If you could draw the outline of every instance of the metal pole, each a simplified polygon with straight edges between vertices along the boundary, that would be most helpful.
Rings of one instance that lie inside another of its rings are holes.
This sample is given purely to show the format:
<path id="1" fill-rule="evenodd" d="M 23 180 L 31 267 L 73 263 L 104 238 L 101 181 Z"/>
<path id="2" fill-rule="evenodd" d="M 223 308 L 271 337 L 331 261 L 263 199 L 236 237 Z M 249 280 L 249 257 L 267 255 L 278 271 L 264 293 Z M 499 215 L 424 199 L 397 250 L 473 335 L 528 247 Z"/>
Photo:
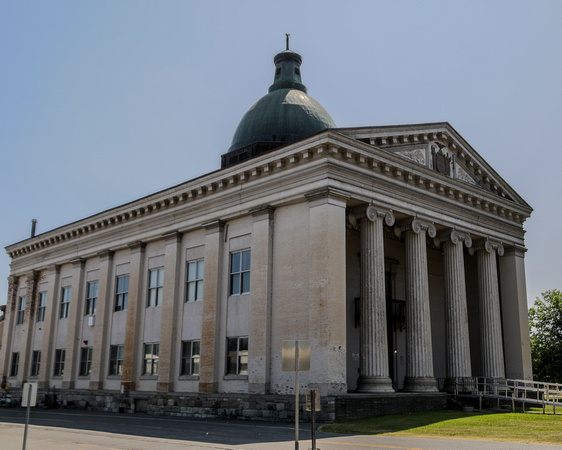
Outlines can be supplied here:
<path id="1" fill-rule="evenodd" d="M 28 426 L 30 413 L 31 395 L 32 391 L 32 387 L 31 382 L 29 385 L 27 401 L 27 407 L 26 420 L 24 433 L 24 437 L 22 450 L 26 450 L 26 445 Z"/>
<path id="2" fill-rule="evenodd" d="M 311 417 L 312 423 L 312 450 L 316 450 L 316 446 L 315 425 L 315 411 L 316 411 L 315 407 L 316 403 L 315 396 L 315 389 L 311 390 L 311 407 L 312 419 Z"/>
<path id="3" fill-rule="evenodd" d="M 296 373 L 295 380 L 295 450 L 299 450 L 299 435 L 298 437 L 299 431 L 299 341 L 295 341 L 295 369 Z"/>

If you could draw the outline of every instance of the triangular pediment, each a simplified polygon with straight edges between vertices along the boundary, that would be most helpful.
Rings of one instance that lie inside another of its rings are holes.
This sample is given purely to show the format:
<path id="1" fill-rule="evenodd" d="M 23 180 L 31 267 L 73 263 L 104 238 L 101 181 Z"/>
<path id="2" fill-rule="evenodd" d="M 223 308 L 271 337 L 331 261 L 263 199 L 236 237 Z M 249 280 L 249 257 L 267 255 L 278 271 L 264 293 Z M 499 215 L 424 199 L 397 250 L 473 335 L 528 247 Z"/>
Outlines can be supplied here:
<path id="1" fill-rule="evenodd" d="M 430 124 L 371 127 L 347 128 L 338 128 L 338 132 L 426 167 L 444 176 L 452 178 L 464 183 L 481 188 L 491 193 L 525 206 L 529 206 L 499 175 L 456 131 L 450 124 L 445 122 Z"/>

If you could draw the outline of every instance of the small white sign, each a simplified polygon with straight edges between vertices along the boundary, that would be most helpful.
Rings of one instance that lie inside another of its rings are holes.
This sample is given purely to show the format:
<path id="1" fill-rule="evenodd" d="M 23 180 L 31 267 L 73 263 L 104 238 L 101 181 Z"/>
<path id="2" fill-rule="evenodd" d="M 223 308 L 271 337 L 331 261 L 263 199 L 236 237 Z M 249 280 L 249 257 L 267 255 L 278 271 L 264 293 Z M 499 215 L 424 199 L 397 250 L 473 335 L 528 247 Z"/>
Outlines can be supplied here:
<path id="1" fill-rule="evenodd" d="M 24 383 L 23 387 L 22 400 L 21 407 L 35 407 L 36 405 L 38 385 L 37 383 Z"/>

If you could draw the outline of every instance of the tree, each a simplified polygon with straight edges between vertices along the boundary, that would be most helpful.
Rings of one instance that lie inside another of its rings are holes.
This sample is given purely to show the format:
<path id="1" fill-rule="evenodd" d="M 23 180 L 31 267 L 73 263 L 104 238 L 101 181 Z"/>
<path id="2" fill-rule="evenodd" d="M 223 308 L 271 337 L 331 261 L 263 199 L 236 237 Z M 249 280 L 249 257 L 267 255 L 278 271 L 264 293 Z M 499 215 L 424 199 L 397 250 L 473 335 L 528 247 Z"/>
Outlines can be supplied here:
<path id="1" fill-rule="evenodd" d="M 529 319 L 531 346 L 532 359 L 534 379 L 538 381 L 557 383 L 562 383 L 562 292 L 559 290 L 550 290 L 541 294 L 543 299 L 537 298 L 533 307 L 529 308 Z"/>

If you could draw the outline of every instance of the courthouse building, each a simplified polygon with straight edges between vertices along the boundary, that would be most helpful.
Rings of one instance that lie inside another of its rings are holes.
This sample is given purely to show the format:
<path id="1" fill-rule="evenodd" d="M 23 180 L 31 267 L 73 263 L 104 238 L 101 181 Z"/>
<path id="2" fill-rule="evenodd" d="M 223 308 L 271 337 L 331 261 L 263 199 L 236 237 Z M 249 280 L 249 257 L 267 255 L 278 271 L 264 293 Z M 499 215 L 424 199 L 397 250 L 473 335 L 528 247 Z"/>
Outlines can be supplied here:
<path id="1" fill-rule="evenodd" d="M 229 150 L 215 149 L 221 168 L 212 173 L 7 246 L 12 262 L 0 360 L 3 383 L 16 388 L 29 381 L 63 390 L 144 393 L 192 393 L 293 394 L 295 373 L 282 371 L 282 345 L 284 340 L 308 340 L 311 347 L 310 370 L 301 376 L 302 386 L 318 388 L 322 396 L 352 393 L 436 392 L 442 380 L 474 376 L 532 379 L 526 296 L 524 223 L 533 210 L 449 123 L 339 128 L 322 106 L 308 95 L 300 74 L 301 56 L 287 48 L 275 56 L 275 76 L 268 94 L 253 105 L 240 122 Z"/>

